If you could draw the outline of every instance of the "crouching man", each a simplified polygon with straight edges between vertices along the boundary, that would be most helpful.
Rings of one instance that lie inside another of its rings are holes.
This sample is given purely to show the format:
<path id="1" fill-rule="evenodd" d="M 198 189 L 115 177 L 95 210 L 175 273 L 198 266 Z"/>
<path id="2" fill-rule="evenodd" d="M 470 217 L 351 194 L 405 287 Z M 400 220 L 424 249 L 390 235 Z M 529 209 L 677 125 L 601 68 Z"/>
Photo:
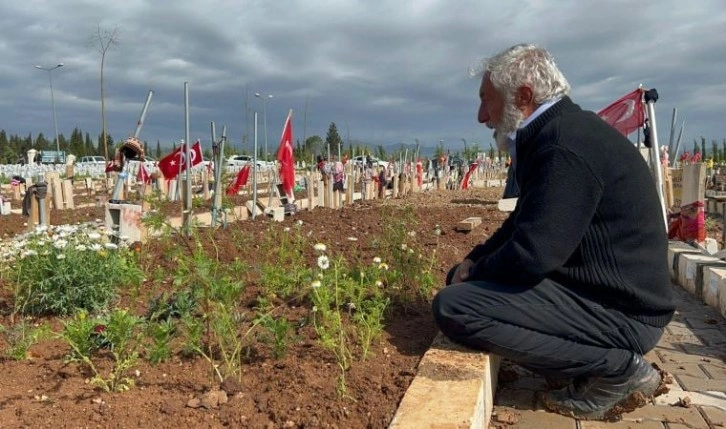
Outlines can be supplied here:
<path id="1" fill-rule="evenodd" d="M 658 341 L 674 312 L 667 265 L 667 238 L 654 181 L 642 156 L 631 142 L 593 113 L 582 109 L 569 98 L 570 85 L 546 50 L 530 45 L 516 45 L 484 61 L 481 69 L 479 121 L 493 130 L 499 148 L 510 152 L 519 195 L 515 210 L 489 239 L 478 245 L 448 274 L 447 285 L 433 300 L 433 314 L 440 329 L 447 337 L 473 348 L 496 354 L 550 379 L 561 379 L 567 387 L 545 393 L 544 402 L 548 409 L 581 418 L 602 419 L 612 407 L 636 393 L 652 396 L 661 382 L 660 374 L 642 358 Z"/>

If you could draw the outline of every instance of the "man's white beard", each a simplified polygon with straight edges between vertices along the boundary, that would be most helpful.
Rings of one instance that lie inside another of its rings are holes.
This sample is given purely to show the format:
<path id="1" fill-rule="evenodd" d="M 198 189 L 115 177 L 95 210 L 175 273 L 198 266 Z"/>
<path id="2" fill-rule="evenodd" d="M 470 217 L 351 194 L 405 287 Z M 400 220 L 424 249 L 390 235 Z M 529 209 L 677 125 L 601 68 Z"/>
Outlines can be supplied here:
<path id="1" fill-rule="evenodd" d="M 493 135 L 498 149 L 502 151 L 509 151 L 510 142 L 509 137 L 512 132 L 516 131 L 524 120 L 524 116 L 520 110 L 512 103 L 506 103 L 504 107 L 500 123 L 494 127 L 495 130 Z"/>

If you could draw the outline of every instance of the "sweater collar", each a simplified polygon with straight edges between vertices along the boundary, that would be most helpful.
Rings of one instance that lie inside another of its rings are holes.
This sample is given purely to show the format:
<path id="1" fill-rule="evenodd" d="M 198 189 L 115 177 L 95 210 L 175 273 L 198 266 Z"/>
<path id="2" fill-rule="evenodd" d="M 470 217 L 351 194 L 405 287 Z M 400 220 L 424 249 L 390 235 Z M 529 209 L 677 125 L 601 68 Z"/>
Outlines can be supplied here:
<path id="1" fill-rule="evenodd" d="M 569 97 L 570 96 L 563 96 L 559 101 L 544 111 L 526 126 L 517 130 L 517 142 L 520 143 L 528 140 L 540 131 L 539 130 L 551 120 L 561 114 L 565 110 L 575 105 Z"/>

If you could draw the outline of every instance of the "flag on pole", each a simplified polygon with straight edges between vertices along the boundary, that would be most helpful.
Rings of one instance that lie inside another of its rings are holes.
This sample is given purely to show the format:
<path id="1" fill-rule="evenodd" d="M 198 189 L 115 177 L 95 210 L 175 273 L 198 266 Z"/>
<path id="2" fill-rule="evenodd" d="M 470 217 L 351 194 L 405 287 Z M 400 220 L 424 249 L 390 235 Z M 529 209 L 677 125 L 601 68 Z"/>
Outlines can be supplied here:
<path id="1" fill-rule="evenodd" d="M 237 194 L 239 190 L 242 186 L 246 185 L 249 175 L 250 169 L 250 164 L 248 163 L 239 171 L 235 180 L 234 183 L 230 184 L 226 190 L 226 194 L 230 196 Z"/>
<path id="2" fill-rule="evenodd" d="M 468 170 L 465 174 L 461 184 L 461 189 L 468 189 L 470 178 L 470 177 L 473 172 L 478 166 L 478 162 L 473 162 L 475 163 L 472 163 Z"/>
<path id="3" fill-rule="evenodd" d="M 137 181 L 147 184 L 151 183 L 151 177 L 147 170 L 146 169 L 143 162 L 140 162 L 136 177 Z"/>
<path id="4" fill-rule="evenodd" d="M 287 116 L 282 134 L 279 148 L 277 154 L 277 160 L 280 162 L 279 173 L 281 180 L 283 189 L 290 202 L 294 199 L 293 191 L 295 180 L 293 145 L 292 125 L 291 123 L 292 109 Z"/>
<path id="5" fill-rule="evenodd" d="M 603 120 L 626 136 L 645 124 L 645 116 L 642 99 L 643 89 L 639 88 L 624 96 L 607 107 L 597 113 Z"/>
<path id="6" fill-rule="evenodd" d="M 186 143 L 170 153 L 159 161 L 158 166 L 159 171 L 168 179 L 172 179 L 186 170 Z M 199 140 L 191 147 L 190 157 L 191 157 L 190 163 L 192 167 L 202 162 L 203 159 Z"/>

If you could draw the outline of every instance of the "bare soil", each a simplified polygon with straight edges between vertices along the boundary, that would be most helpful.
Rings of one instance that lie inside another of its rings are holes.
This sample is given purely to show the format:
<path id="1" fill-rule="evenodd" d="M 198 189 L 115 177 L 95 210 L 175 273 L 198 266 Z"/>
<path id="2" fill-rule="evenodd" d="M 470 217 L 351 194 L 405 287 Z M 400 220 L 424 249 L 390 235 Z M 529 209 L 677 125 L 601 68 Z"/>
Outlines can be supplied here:
<path id="1" fill-rule="evenodd" d="M 32 347 L 30 359 L 22 361 L 0 358 L 0 426 L 11 428 L 145 427 L 164 428 L 212 428 L 231 427 L 274 428 L 385 428 L 391 420 L 402 397 L 416 373 L 417 364 L 437 333 L 427 301 L 405 311 L 393 309 L 385 321 L 385 332 L 368 360 L 356 360 L 346 376 L 347 396 L 342 398 L 336 391 L 338 372 L 334 357 L 316 343 L 314 330 L 309 326 L 299 326 L 296 340 L 282 359 L 273 359 L 270 350 L 261 345 L 245 365 L 241 383 L 229 381 L 220 386 L 210 380 L 209 366 L 205 361 L 174 356 L 171 361 L 154 366 L 142 359 L 135 374 L 136 386 L 125 393 L 105 393 L 88 385 L 90 374 L 74 364 L 63 363 L 69 348 L 60 340 L 45 340 Z M 262 263 L 253 246 L 238 248 L 231 236 L 259 237 L 271 228 L 291 227 L 302 219 L 302 229 L 330 247 L 328 252 L 371 258 L 375 256 L 373 242 L 382 238 L 382 213 L 396 213 L 404 205 L 414 205 L 415 238 L 423 247 L 437 251 L 435 270 L 441 285 L 449 268 L 463 258 L 470 249 L 498 227 L 507 215 L 496 210 L 501 188 L 421 193 L 404 199 L 357 203 L 342 210 L 318 208 L 289 216 L 280 224 L 264 218 L 232 223 L 213 232 L 221 257 L 232 261 L 236 256 L 248 262 L 253 269 Z M 62 224 L 105 219 L 104 208 L 92 208 L 51 212 L 50 224 Z M 151 295 L 160 292 L 148 281 L 139 293 L 124 292 L 118 305 L 143 315 Z M 141 255 L 149 269 L 159 266 L 173 271 L 173 262 L 164 258 L 165 244 L 152 240 L 143 246 Z M 26 219 L 19 215 L 3 216 L 0 223 L 0 237 L 8 238 L 24 232 Z M 0 324 L 11 325 L 12 294 L 0 278 Z M 240 307 L 253 306 L 259 290 L 254 275 L 249 277 Z M 457 232 L 457 222 L 472 216 L 482 217 L 483 223 L 469 233 Z M 176 217 L 181 210 L 178 204 L 165 204 L 162 212 Z M 286 317 L 293 321 L 300 317 L 300 309 L 286 308 Z M 59 329 L 59 319 L 36 320 Z M 208 405 L 192 408 L 195 398 Z M 217 396 L 217 388 L 225 393 L 226 403 Z M 437 224 L 441 230 L 441 236 L 432 234 Z M 7 346 L 0 339 L 0 351 Z"/>
<path id="2" fill-rule="evenodd" d="M 384 335 L 367 361 L 356 360 L 346 376 L 347 396 L 342 398 L 336 391 L 338 373 L 334 357 L 316 344 L 314 331 L 308 326 L 299 326 L 297 340 L 291 345 L 285 358 L 273 359 L 269 350 L 260 346 L 245 365 L 241 383 L 229 380 L 220 386 L 210 380 L 209 365 L 202 360 L 174 356 L 170 362 L 152 366 L 142 359 L 135 375 L 136 387 L 125 393 L 105 393 L 88 385 L 89 374 L 76 365 L 63 363 L 69 348 L 60 340 L 45 340 L 31 349 L 30 359 L 21 362 L 0 357 L 0 428 L 123 428 L 134 427 L 177 428 L 386 428 L 391 420 L 403 395 L 415 375 L 420 358 L 428 348 L 436 332 L 427 301 L 404 312 L 396 308 L 387 316 Z M 302 229 L 328 245 L 331 252 L 368 258 L 375 256 L 373 242 L 381 239 L 383 214 L 413 204 L 416 238 L 422 246 L 437 250 L 435 269 L 441 285 L 449 268 L 460 261 L 476 243 L 481 242 L 501 224 L 507 214 L 496 211 L 502 188 L 420 193 L 406 199 L 360 202 L 341 210 L 317 208 L 313 211 L 302 211 L 278 224 L 264 218 L 234 223 L 213 232 L 221 256 L 232 261 L 236 256 L 256 268 L 262 263 L 254 247 L 238 248 L 231 236 L 260 237 L 271 228 L 287 228 L 302 220 Z M 56 225 L 105 219 L 104 208 L 92 208 L 51 212 L 50 223 Z M 139 293 L 123 292 L 119 305 L 143 315 L 151 295 L 160 291 L 147 282 Z M 142 255 L 148 267 L 160 266 L 170 272 L 174 269 L 173 262 L 165 259 L 166 246 L 152 240 L 143 246 Z M 27 218 L 18 215 L 0 217 L 0 237 L 7 239 L 25 231 Z M 11 325 L 12 293 L 0 277 L 0 324 Z M 252 275 L 239 306 L 253 306 L 260 289 Z M 457 222 L 472 216 L 481 217 L 483 222 L 471 232 L 458 232 Z M 180 203 L 166 203 L 161 210 L 169 216 L 178 216 L 181 211 Z M 712 223 L 707 235 L 721 241 L 721 224 Z M 301 315 L 300 310 L 292 306 L 285 311 L 290 321 Z M 60 321 L 52 318 L 36 321 L 60 329 Z M 432 233 L 437 224 L 442 231 L 438 238 Z M 208 406 L 191 407 L 197 399 Z M 236 197 L 235 203 L 242 204 L 245 198 Z M 7 345 L 0 339 L 0 351 Z"/>

